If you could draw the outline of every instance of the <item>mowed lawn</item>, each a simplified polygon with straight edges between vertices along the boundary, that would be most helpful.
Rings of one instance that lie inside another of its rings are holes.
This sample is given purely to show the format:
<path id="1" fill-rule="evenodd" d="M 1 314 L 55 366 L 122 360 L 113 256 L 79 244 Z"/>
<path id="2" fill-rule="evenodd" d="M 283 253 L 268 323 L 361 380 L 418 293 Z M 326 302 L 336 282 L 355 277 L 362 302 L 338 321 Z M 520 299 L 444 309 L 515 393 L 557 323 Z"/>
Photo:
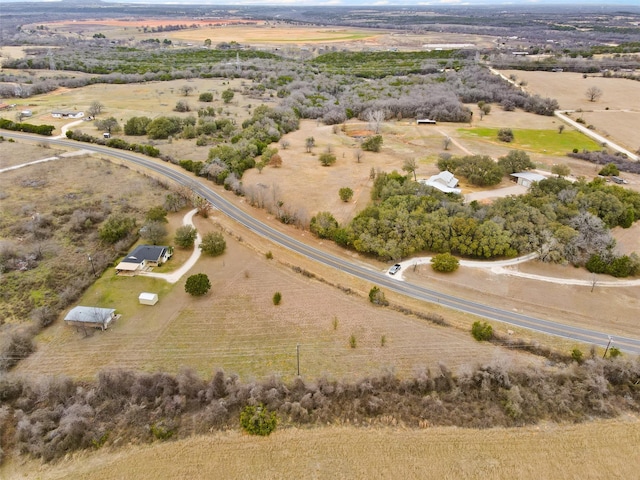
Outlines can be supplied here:
<path id="1" fill-rule="evenodd" d="M 462 129 L 458 129 L 459 134 L 463 137 L 481 139 L 497 144 L 515 149 L 519 149 L 532 152 L 563 156 L 577 148 L 580 152 L 584 149 L 589 150 L 600 150 L 601 146 L 578 131 L 568 129 L 560 133 L 556 130 L 518 129 L 512 129 L 514 136 L 514 141 L 507 143 L 498 140 L 498 136 L 499 128 L 482 128 Z"/>

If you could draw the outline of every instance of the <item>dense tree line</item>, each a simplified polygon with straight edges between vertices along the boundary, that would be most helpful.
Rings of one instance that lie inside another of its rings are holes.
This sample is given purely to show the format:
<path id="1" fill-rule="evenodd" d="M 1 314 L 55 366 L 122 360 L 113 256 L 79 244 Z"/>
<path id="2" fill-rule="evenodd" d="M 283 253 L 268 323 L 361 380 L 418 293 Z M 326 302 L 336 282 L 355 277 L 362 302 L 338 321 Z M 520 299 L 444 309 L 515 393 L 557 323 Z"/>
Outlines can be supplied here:
<path id="1" fill-rule="evenodd" d="M 66 133 L 67 138 L 78 141 L 103 145 L 112 148 L 137 152 L 152 157 L 160 157 L 160 151 L 154 146 L 146 144 L 135 144 L 129 143 L 122 139 L 118 138 L 111 138 L 107 139 L 98 137 L 83 133 L 80 131 L 68 130 Z"/>
<path id="2" fill-rule="evenodd" d="M 45 136 L 50 136 L 55 128 L 54 126 L 50 125 L 37 125 L 26 123 L 18 122 L 14 122 L 10 120 L 0 118 L 0 128 L 8 130 L 25 132 L 29 133 L 33 133 Z"/>
<path id="3" fill-rule="evenodd" d="M 363 210 L 347 226 L 341 227 L 329 212 L 321 212 L 312 218 L 310 230 L 322 238 L 330 238 L 338 243 L 381 258 L 397 260 L 420 252 L 442 253 L 447 252 L 469 257 L 486 258 L 512 256 L 537 251 L 544 262 L 567 262 L 582 267 L 595 255 L 604 263 L 623 262 L 628 268 L 617 270 L 633 276 L 640 270 L 640 259 L 636 255 L 626 256 L 617 254 L 610 228 L 617 226 L 628 227 L 640 218 L 640 194 L 599 181 L 574 183 L 561 178 L 550 178 L 535 183 L 527 194 L 497 199 L 491 205 L 463 204 L 461 197 L 440 192 L 430 187 L 412 181 L 410 177 L 393 172 L 377 174 L 372 190 L 373 203 Z"/>
<path id="4" fill-rule="evenodd" d="M 241 382 L 238 377 L 218 371 L 206 381 L 187 368 L 174 376 L 166 373 L 140 373 L 124 370 L 102 370 L 94 381 L 85 382 L 63 377 L 31 379 L 5 375 L 0 377 L 0 429 L 8 434 L 0 436 L 2 452 L 15 451 L 50 461 L 79 449 L 98 448 L 116 441 L 123 445 L 129 441 L 148 442 L 231 428 L 239 428 L 240 412 L 248 405 L 261 405 L 277 415 L 281 425 L 323 425 L 348 421 L 360 424 L 398 424 L 416 428 L 422 424 L 479 428 L 533 424 L 542 421 L 573 422 L 640 411 L 640 362 L 617 358 L 604 360 L 593 358 L 579 364 L 575 363 L 550 370 L 507 366 L 498 362 L 464 368 L 456 375 L 444 365 L 403 379 L 391 374 L 367 377 L 357 381 L 342 381 L 322 377 L 312 382 L 299 378 L 287 383 L 275 378 L 251 382 Z"/>

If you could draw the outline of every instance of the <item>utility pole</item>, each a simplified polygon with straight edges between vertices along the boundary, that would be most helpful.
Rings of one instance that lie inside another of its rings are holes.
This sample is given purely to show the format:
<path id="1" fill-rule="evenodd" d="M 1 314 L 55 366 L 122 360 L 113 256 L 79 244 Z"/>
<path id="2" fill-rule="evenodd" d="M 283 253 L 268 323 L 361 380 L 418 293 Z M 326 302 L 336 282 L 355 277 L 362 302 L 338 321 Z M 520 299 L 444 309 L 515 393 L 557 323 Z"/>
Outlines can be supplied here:
<path id="1" fill-rule="evenodd" d="M 603 356 L 603 359 L 606 358 L 606 353 L 607 355 L 610 346 L 612 342 L 612 338 L 610 335 L 608 338 L 608 343 Z"/>
<path id="2" fill-rule="evenodd" d="M 97 277 L 97 275 L 94 264 L 93 260 L 90 254 L 88 254 L 88 258 L 91 264 L 94 276 L 95 277 Z"/>
<path id="3" fill-rule="evenodd" d="M 297 344 L 296 346 L 297 358 L 297 376 L 300 376 L 300 344 Z"/>

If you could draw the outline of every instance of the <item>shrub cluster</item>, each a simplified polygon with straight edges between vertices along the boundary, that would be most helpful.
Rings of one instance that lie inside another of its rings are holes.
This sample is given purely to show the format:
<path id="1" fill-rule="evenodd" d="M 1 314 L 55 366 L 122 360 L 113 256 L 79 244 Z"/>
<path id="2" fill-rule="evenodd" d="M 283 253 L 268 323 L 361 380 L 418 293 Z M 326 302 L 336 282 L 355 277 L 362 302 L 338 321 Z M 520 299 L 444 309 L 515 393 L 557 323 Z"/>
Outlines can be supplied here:
<path id="1" fill-rule="evenodd" d="M 14 122 L 10 120 L 0 118 L 0 128 L 8 130 L 25 132 L 37 134 L 50 137 L 55 127 L 51 125 L 35 125 L 26 123 Z"/>
<path id="2" fill-rule="evenodd" d="M 131 144 L 122 139 L 116 138 L 105 139 L 91 136 L 78 131 L 68 130 L 66 134 L 67 138 L 78 141 L 103 145 L 112 148 L 137 152 L 152 157 L 160 157 L 160 150 L 151 145 L 141 144 Z"/>
<path id="3" fill-rule="evenodd" d="M 640 162 L 629 160 L 626 155 L 621 153 L 611 154 L 605 151 L 589 151 L 585 150 L 581 152 L 575 151 L 566 154 L 570 157 L 587 161 L 598 165 L 602 165 L 606 166 L 611 164 L 620 171 L 632 173 L 640 173 Z M 600 174 L 605 175 L 605 172 Z"/>

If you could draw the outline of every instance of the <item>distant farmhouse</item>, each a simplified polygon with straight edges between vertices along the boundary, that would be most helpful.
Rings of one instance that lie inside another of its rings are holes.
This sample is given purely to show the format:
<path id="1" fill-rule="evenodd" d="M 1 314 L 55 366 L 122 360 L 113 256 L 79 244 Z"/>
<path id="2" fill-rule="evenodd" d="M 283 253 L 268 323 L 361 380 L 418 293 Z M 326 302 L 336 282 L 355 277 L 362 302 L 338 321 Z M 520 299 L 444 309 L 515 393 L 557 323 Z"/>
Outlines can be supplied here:
<path id="1" fill-rule="evenodd" d="M 80 111 L 54 110 L 51 115 L 55 118 L 80 118 L 84 117 L 84 112 Z"/>
<path id="2" fill-rule="evenodd" d="M 417 124 L 436 124 L 436 121 L 431 119 L 417 119 Z"/>
<path id="3" fill-rule="evenodd" d="M 83 306 L 76 306 L 67 314 L 64 320 L 69 325 L 74 326 L 78 329 L 93 328 L 99 328 L 104 331 L 106 330 L 111 323 L 119 318 L 119 315 L 115 315 L 115 309 L 104 308 Z"/>
<path id="4" fill-rule="evenodd" d="M 134 275 L 138 272 L 146 270 L 150 267 L 159 266 L 169 260 L 173 253 L 173 248 L 166 246 L 140 245 L 129 254 L 115 267 L 117 274 L 130 275 Z"/>
<path id="5" fill-rule="evenodd" d="M 445 170 L 436 175 L 431 176 L 429 179 L 422 179 L 418 181 L 423 184 L 437 189 L 441 191 L 446 193 L 450 193 L 461 194 L 461 189 L 457 188 L 458 182 L 454 175 L 450 172 Z"/>

